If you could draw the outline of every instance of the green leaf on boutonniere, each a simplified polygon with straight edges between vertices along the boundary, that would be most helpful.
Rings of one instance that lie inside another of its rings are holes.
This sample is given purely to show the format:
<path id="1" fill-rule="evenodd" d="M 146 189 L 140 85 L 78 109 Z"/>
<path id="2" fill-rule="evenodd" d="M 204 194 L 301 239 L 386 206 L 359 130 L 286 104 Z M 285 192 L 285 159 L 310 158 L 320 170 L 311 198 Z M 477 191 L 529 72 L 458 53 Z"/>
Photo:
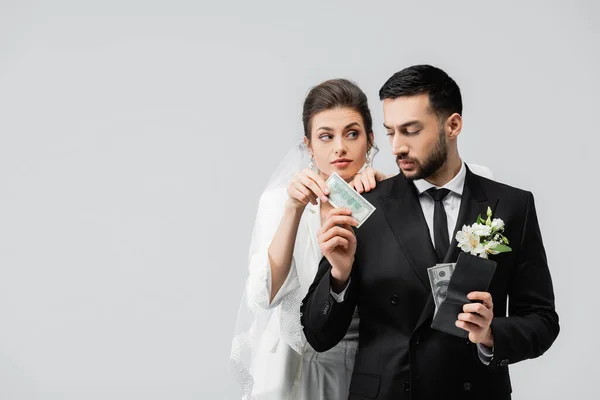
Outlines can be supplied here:
<path id="1" fill-rule="evenodd" d="M 492 250 L 499 253 L 509 252 L 513 250 L 508 246 L 503 244 L 497 244 Z"/>
<path id="2" fill-rule="evenodd" d="M 492 211 L 490 207 L 488 205 L 487 210 L 487 215 L 488 219 L 491 218 L 492 214 Z"/>
<path id="3" fill-rule="evenodd" d="M 506 237 L 502 236 L 502 240 L 505 244 L 509 244 L 509 241 Z"/>
<path id="4" fill-rule="evenodd" d="M 482 218 L 480 213 L 477 218 L 477 222 L 475 223 L 480 224 L 484 224 L 484 220 Z"/>

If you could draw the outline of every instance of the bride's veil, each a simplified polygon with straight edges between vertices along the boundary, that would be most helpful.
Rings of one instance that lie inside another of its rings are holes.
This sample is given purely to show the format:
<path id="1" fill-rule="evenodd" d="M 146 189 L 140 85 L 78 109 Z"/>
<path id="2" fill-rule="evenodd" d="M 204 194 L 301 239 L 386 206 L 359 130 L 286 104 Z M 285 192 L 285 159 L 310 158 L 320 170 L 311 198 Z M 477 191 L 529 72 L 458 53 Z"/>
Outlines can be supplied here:
<path id="1" fill-rule="evenodd" d="M 256 285 L 251 285 L 250 279 L 256 279 L 249 276 L 246 282 L 239 308 L 230 356 L 230 370 L 241 389 L 243 399 L 250 399 L 254 383 L 252 367 L 262 336 L 269 321 L 276 309 L 266 309 L 256 306 L 256 293 L 250 293 L 249 286 L 256 287 Z M 273 173 L 261 196 L 276 191 L 284 192 L 296 172 L 308 167 L 310 162 L 309 154 L 303 142 L 290 148 Z M 248 263 L 255 262 L 261 262 L 260 258 L 267 257 L 266 251 L 275 232 L 265 228 L 258 212 L 256 217 L 249 249 Z M 301 332 L 295 332 L 288 342 L 293 349 L 300 353 L 302 345 Z M 264 259 L 264 265 L 268 265 L 268 260 Z M 266 292 L 258 295 L 268 296 Z M 270 299 L 262 299 L 268 303 Z M 267 279 L 264 276 L 257 279 Z M 265 270 L 265 274 L 270 272 Z M 244 272 L 248 271 L 247 267 Z"/>

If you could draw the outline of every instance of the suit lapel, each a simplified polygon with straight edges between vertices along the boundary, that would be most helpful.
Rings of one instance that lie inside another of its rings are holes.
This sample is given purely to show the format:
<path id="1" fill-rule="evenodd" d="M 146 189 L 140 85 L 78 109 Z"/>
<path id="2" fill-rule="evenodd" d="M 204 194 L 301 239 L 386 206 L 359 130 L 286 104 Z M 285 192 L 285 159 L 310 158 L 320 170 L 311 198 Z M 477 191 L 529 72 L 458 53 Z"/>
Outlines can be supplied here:
<path id="1" fill-rule="evenodd" d="M 478 215 L 485 217 L 488 205 L 494 211 L 497 204 L 497 199 L 488 199 L 479 182 L 479 177 L 471 172 L 467 166 L 467 171 L 459 213 L 449 249 L 444 260 L 444 263 L 456 262 L 460 250 L 457 246 L 456 233 L 462 229 L 463 225 L 470 225 L 476 222 Z"/>
<path id="2" fill-rule="evenodd" d="M 409 261 L 411 267 L 426 290 L 431 292 L 427 269 L 437 263 L 437 258 L 431 240 L 429 230 L 420 205 L 416 188 L 400 174 L 396 178 L 396 183 L 393 190 L 396 197 L 379 197 L 383 212 L 398 243 Z"/>

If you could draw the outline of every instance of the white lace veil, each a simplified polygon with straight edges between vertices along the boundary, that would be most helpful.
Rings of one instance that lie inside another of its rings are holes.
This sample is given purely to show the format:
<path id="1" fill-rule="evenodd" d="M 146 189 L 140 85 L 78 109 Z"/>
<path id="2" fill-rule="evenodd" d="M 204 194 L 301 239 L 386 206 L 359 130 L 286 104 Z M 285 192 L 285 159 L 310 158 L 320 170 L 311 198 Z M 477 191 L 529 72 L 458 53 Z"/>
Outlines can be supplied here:
<path id="1" fill-rule="evenodd" d="M 247 278 L 239 309 L 230 356 L 230 371 L 241 388 L 241 396 L 243 400 L 250 399 L 254 383 L 252 372 L 253 362 L 256 356 L 260 342 L 266 327 L 277 308 L 267 309 L 256 306 L 253 296 L 249 295 L 250 277 Z M 303 141 L 288 151 L 272 175 L 262 195 L 280 190 L 284 192 L 295 173 L 309 166 L 310 160 L 309 154 Z M 258 253 L 265 252 L 275 232 L 258 232 L 261 228 L 260 213 L 257 213 L 249 250 L 249 263 L 256 257 L 264 256 Z M 301 352 L 301 341 L 295 339 L 287 341 L 293 349 L 299 353 Z"/>

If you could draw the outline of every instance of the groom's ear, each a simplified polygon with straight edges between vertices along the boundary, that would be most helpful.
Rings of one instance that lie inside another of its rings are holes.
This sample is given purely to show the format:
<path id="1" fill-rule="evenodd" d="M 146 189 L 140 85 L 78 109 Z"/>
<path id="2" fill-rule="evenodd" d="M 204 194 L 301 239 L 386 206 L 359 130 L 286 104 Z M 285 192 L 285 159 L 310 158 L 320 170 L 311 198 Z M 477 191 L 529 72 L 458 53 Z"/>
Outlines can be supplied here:
<path id="1" fill-rule="evenodd" d="M 457 113 L 454 113 L 448 117 L 445 124 L 444 128 L 448 139 L 456 139 L 461 132 L 463 124 L 461 115 Z"/>

